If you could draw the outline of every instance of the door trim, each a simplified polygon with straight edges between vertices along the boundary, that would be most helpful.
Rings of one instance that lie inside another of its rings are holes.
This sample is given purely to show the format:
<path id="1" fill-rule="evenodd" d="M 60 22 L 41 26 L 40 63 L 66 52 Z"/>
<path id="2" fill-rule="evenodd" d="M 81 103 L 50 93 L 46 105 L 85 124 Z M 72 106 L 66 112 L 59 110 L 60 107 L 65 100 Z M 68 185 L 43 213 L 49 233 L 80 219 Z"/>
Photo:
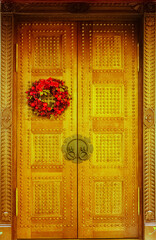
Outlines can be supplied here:
<path id="1" fill-rule="evenodd" d="M 14 107 L 12 100 L 14 83 L 12 78 L 16 79 L 14 72 L 15 64 L 14 66 L 13 58 L 15 50 L 14 47 L 15 40 L 14 35 L 15 19 L 24 18 L 23 15 L 28 15 L 30 20 L 34 14 L 39 15 L 42 8 L 40 3 L 33 4 L 34 9 L 31 4 L 8 4 L 4 2 L 2 9 L 2 29 L 1 38 L 2 36 L 1 47 L 2 51 L 1 56 L 1 70 L 2 74 L 1 81 L 1 128 L 1 187 L 1 206 L 0 211 L 1 213 L 0 222 L 7 224 L 13 223 L 12 232 L 14 232 L 15 197 L 15 189 L 16 185 L 15 178 L 16 168 L 14 164 L 14 160 L 16 155 L 15 148 L 15 142 L 13 142 L 13 135 L 15 130 L 14 125 L 12 120 Z M 70 20 L 74 21 L 79 20 L 103 20 L 108 19 L 108 15 L 105 13 L 109 10 L 111 11 L 110 20 L 115 20 L 119 16 L 114 12 L 125 13 L 124 17 L 120 20 L 128 20 L 137 19 L 140 23 L 140 28 L 144 28 L 144 44 L 143 60 L 144 66 L 143 73 L 143 112 L 150 108 L 155 114 L 155 60 L 156 56 L 155 49 L 156 29 L 155 31 L 156 24 L 155 3 L 152 1 L 144 5 L 143 1 L 135 5 L 129 2 L 125 3 L 127 4 L 121 3 L 118 5 L 104 1 L 102 4 L 94 3 L 93 6 L 94 14 L 90 13 L 87 17 L 83 13 L 77 14 L 66 13 L 65 3 L 51 5 L 52 8 L 57 5 L 57 9 L 63 8 L 64 14 L 57 15 L 60 20 L 66 17 Z M 143 196 L 144 200 L 143 209 L 145 222 L 151 223 L 156 221 L 156 210 L 155 187 L 156 183 L 155 170 L 155 125 L 148 127 L 145 123 L 146 117 L 144 114 L 143 137 L 143 186 L 144 192 Z M 47 2 L 45 9 L 47 16 L 50 16 L 51 20 L 55 18 L 56 20 L 56 15 L 49 13 Z M 100 10 L 102 5 L 103 9 L 102 15 L 98 13 L 98 9 Z"/>

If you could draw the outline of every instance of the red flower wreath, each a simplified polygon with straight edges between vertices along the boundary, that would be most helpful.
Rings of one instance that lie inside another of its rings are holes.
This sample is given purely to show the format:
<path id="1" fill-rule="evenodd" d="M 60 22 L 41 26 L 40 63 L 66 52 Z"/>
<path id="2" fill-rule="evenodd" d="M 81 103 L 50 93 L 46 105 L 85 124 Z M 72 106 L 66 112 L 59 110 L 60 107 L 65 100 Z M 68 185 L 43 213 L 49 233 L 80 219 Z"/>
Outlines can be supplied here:
<path id="1" fill-rule="evenodd" d="M 25 93 L 28 93 L 28 105 L 30 105 L 35 113 L 39 116 L 45 116 L 49 118 L 53 117 L 51 116 L 56 116 L 61 115 L 70 104 L 71 99 L 68 92 L 68 87 L 64 85 L 64 82 L 60 80 L 50 78 L 46 79 L 47 80 L 41 79 L 33 83 L 33 85 L 30 90 Z M 48 103 L 44 100 L 45 96 L 49 96 L 52 100 Z"/>

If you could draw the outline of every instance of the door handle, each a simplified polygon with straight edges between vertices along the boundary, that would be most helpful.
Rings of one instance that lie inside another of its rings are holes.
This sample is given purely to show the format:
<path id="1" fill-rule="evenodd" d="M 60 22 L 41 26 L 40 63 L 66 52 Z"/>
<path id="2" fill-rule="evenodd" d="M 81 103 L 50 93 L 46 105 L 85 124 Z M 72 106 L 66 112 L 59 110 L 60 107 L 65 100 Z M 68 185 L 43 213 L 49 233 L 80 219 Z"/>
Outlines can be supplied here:
<path id="1" fill-rule="evenodd" d="M 70 160 L 77 162 L 77 158 L 79 160 L 79 164 L 81 162 L 89 159 L 93 151 L 93 145 L 91 143 L 90 139 L 82 136 L 80 135 L 73 136 L 68 138 L 64 141 L 64 142 L 62 146 L 62 151 L 65 158 L 65 159 Z"/>
<path id="2" fill-rule="evenodd" d="M 87 149 L 84 147 L 80 147 L 80 152 L 79 150 L 78 156 L 81 160 L 85 160 L 89 159 L 88 153 L 88 149 Z"/>

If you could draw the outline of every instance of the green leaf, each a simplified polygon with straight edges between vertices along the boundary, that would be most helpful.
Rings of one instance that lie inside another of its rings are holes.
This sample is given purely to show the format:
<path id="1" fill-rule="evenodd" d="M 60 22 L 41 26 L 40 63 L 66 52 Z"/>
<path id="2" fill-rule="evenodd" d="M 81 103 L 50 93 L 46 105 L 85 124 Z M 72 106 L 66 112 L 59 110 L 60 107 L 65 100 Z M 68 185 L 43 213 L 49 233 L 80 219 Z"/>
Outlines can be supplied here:
<path id="1" fill-rule="evenodd" d="M 50 119 L 53 119 L 55 117 L 52 115 L 50 115 Z"/>

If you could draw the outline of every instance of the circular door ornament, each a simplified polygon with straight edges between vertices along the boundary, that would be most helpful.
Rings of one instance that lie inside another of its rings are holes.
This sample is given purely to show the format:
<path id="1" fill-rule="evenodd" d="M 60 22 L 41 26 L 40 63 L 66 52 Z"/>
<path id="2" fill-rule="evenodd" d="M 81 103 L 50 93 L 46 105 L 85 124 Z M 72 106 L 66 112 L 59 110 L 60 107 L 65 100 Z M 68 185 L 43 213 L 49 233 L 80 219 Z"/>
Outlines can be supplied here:
<path id="1" fill-rule="evenodd" d="M 81 162 L 89 159 L 90 158 L 93 151 L 93 146 L 90 140 L 90 139 L 80 135 L 74 135 L 76 136 L 68 137 L 68 138 L 64 140 L 62 147 L 62 151 L 65 159 L 70 160 L 74 161 L 72 162 L 77 162 L 77 159 L 79 159 L 79 163 L 81 163 Z"/>
<path id="2" fill-rule="evenodd" d="M 55 117 L 61 115 L 70 104 L 71 97 L 70 96 L 68 92 L 68 87 L 63 84 L 65 83 L 61 80 L 50 78 L 46 79 L 40 79 L 39 81 L 35 81 L 30 89 L 26 92 L 28 95 L 28 105 L 32 108 L 33 112 L 39 116 L 41 116 L 49 118 Z M 46 97 L 50 99 L 47 101 Z"/>

